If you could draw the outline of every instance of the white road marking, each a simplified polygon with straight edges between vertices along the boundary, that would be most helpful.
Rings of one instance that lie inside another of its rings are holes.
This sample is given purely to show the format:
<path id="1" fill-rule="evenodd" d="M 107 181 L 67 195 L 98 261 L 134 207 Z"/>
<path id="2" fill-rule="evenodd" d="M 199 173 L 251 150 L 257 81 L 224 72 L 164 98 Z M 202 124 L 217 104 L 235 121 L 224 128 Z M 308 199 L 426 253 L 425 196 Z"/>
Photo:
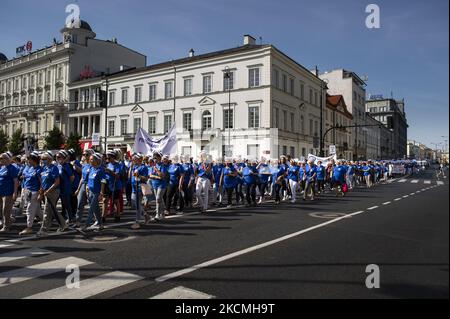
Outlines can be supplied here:
<path id="1" fill-rule="evenodd" d="M 398 198 L 394 199 L 394 201 L 398 201 L 402 199 L 403 198 Z"/>
<path id="2" fill-rule="evenodd" d="M 25 249 L 17 250 L 10 252 L 2 254 L 0 254 L 0 263 L 4 263 L 21 259 L 38 255 L 49 254 L 50 252 L 46 250 L 35 248 L 31 248 L 29 249 Z"/>
<path id="3" fill-rule="evenodd" d="M 154 280 L 158 282 L 163 282 L 171 279 L 176 278 L 195 271 L 200 269 L 205 268 L 224 261 L 246 254 L 278 243 L 298 236 L 316 229 L 318 229 L 339 221 L 349 217 L 346 215 L 314 226 L 306 229 L 301 230 L 297 232 L 289 234 L 267 242 L 244 249 L 218 258 L 195 265 L 194 266 L 177 271 L 161 276 Z"/>
<path id="4" fill-rule="evenodd" d="M 373 210 L 379 207 L 380 206 L 374 206 L 367 208 L 367 210 Z"/>
<path id="5" fill-rule="evenodd" d="M 390 201 L 383 203 L 383 205 L 387 205 L 391 203 L 391 201 Z"/>
<path id="6" fill-rule="evenodd" d="M 437 181 L 437 185 L 444 185 L 444 182 L 442 181 Z"/>
<path id="7" fill-rule="evenodd" d="M 424 180 L 424 184 L 431 184 L 431 180 Z"/>
<path id="8" fill-rule="evenodd" d="M 29 280 L 59 272 L 64 271 L 68 265 L 75 264 L 80 267 L 94 263 L 80 258 L 72 257 L 68 257 L 44 263 L 38 264 L 23 268 L 13 270 L 6 272 L 0 273 L 0 287 L 2 287 L 13 284 Z"/>
<path id="9" fill-rule="evenodd" d="M 65 286 L 50 290 L 27 297 L 24 299 L 85 299 L 118 287 L 143 279 L 142 277 L 129 273 L 118 271 L 108 273 L 92 278 L 80 281 L 80 288 L 74 288 L 70 289 Z"/>
<path id="10" fill-rule="evenodd" d="M 407 179 L 401 179 L 397 182 L 403 183 L 407 182 Z"/>
<path id="11" fill-rule="evenodd" d="M 415 183 L 414 184 L 419 182 L 419 180 L 415 179 L 411 181 L 411 183 Z"/>
<path id="12" fill-rule="evenodd" d="M 414 192 L 412 193 L 408 194 L 411 196 L 415 194 Z"/>
<path id="13" fill-rule="evenodd" d="M 405 195 L 401 197 L 406 198 L 410 196 L 408 195 Z"/>
<path id="14" fill-rule="evenodd" d="M 214 296 L 207 294 L 191 289 L 180 286 L 179 286 L 162 293 L 150 298 L 151 299 L 210 299 L 214 298 Z"/>
<path id="15" fill-rule="evenodd" d="M 15 246 L 11 243 L 8 243 L 4 244 L 0 244 L 0 248 L 5 248 Z"/>

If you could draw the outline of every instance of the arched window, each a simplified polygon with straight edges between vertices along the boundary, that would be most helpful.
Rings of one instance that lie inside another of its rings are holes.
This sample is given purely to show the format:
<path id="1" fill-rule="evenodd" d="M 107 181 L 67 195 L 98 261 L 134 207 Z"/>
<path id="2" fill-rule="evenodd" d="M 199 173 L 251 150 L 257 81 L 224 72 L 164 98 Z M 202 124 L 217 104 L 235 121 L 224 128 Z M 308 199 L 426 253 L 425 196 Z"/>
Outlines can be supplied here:
<path id="1" fill-rule="evenodd" d="M 207 130 L 212 128 L 212 116 L 210 112 L 210 111 L 207 110 L 202 113 L 202 128 L 203 130 Z"/>

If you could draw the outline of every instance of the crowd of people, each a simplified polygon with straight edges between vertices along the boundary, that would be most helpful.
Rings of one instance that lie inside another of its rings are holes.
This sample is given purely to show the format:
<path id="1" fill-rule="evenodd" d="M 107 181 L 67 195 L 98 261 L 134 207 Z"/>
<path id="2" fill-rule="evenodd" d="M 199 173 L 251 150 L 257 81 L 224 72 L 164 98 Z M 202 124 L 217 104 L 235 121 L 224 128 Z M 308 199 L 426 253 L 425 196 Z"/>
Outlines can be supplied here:
<path id="1" fill-rule="evenodd" d="M 167 156 L 156 152 L 150 156 L 136 153 L 128 155 L 118 149 L 102 154 L 88 148 L 79 159 L 73 150 L 59 150 L 55 155 L 49 151 L 32 153 L 25 157 L 15 156 L 9 152 L 0 155 L 0 211 L 2 218 L 1 232 L 9 232 L 17 216 L 26 213 L 26 228 L 20 231 L 20 235 L 33 234 L 33 224 L 40 223 L 40 229 L 36 234 L 44 237 L 50 230 L 55 221 L 58 225 L 57 233 L 72 228 L 86 230 L 102 230 L 106 222 L 114 219 L 114 223 L 119 223 L 125 207 L 130 206 L 135 213 L 132 229 L 139 229 L 144 222 L 159 221 L 169 214 L 183 214 L 186 208 L 197 209 L 204 213 L 212 206 L 223 206 L 244 205 L 253 207 L 272 199 L 276 205 L 283 201 L 294 203 L 299 199 L 315 201 L 320 194 L 335 192 L 336 196 L 343 196 L 358 185 L 370 188 L 376 184 L 386 182 L 393 174 L 393 162 L 331 160 L 325 164 L 311 158 L 305 161 L 285 156 L 276 159 L 236 158 L 213 159 L 203 151 L 196 161 L 189 156 Z M 410 174 L 417 170 L 417 165 L 404 162 L 405 173 Z M 61 204 L 58 210 L 58 200 Z"/>

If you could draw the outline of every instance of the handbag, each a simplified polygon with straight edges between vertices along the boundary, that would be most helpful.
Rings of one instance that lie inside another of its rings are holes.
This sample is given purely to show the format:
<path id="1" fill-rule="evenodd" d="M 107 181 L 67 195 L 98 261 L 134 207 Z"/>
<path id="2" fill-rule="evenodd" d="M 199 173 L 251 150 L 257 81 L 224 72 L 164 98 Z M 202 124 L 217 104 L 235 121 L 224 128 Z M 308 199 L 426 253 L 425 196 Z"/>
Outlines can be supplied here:
<path id="1" fill-rule="evenodd" d="M 348 191 L 348 187 L 347 183 L 344 183 L 342 186 L 342 191 L 343 193 L 347 193 Z"/>

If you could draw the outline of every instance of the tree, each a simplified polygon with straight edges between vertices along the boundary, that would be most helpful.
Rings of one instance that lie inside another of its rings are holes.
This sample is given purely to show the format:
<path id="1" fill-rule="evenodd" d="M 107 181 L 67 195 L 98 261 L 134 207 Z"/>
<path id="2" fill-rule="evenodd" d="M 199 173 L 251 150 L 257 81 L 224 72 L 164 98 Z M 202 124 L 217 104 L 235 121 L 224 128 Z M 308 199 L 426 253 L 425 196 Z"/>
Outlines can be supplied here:
<path id="1" fill-rule="evenodd" d="M 7 151 L 8 149 L 9 138 L 7 134 L 2 130 L 0 128 L 0 153 L 3 153 Z"/>
<path id="2" fill-rule="evenodd" d="M 54 127 L 48 134 L 45 138 L 45 143 L 44 147 L 48 150 L 54 150 L 61 149 L 61 147 L 65 142 L 65 138 L 62 132 L 56 127 Z"/>
<path id="3" fill-rule="evenodd" d="M 73 149 L 75 150 L 75 153 L 77 156 L 82 154 L 82 150 L 80 145 L 79 142 L 81 136 L 76 133 L 75 134 L 71 133 L 66 142 L 65 147 L 66 150 Z"/>
<path id="4" fill-rule="evenodd" d="M 9 145 L 8 144 L 9 151 L 15 155 L 21 154 L 23 152 L 24 146 L 24 136 L 21 129 L 19 129 L 14 132 L 11 138 Z"/>

